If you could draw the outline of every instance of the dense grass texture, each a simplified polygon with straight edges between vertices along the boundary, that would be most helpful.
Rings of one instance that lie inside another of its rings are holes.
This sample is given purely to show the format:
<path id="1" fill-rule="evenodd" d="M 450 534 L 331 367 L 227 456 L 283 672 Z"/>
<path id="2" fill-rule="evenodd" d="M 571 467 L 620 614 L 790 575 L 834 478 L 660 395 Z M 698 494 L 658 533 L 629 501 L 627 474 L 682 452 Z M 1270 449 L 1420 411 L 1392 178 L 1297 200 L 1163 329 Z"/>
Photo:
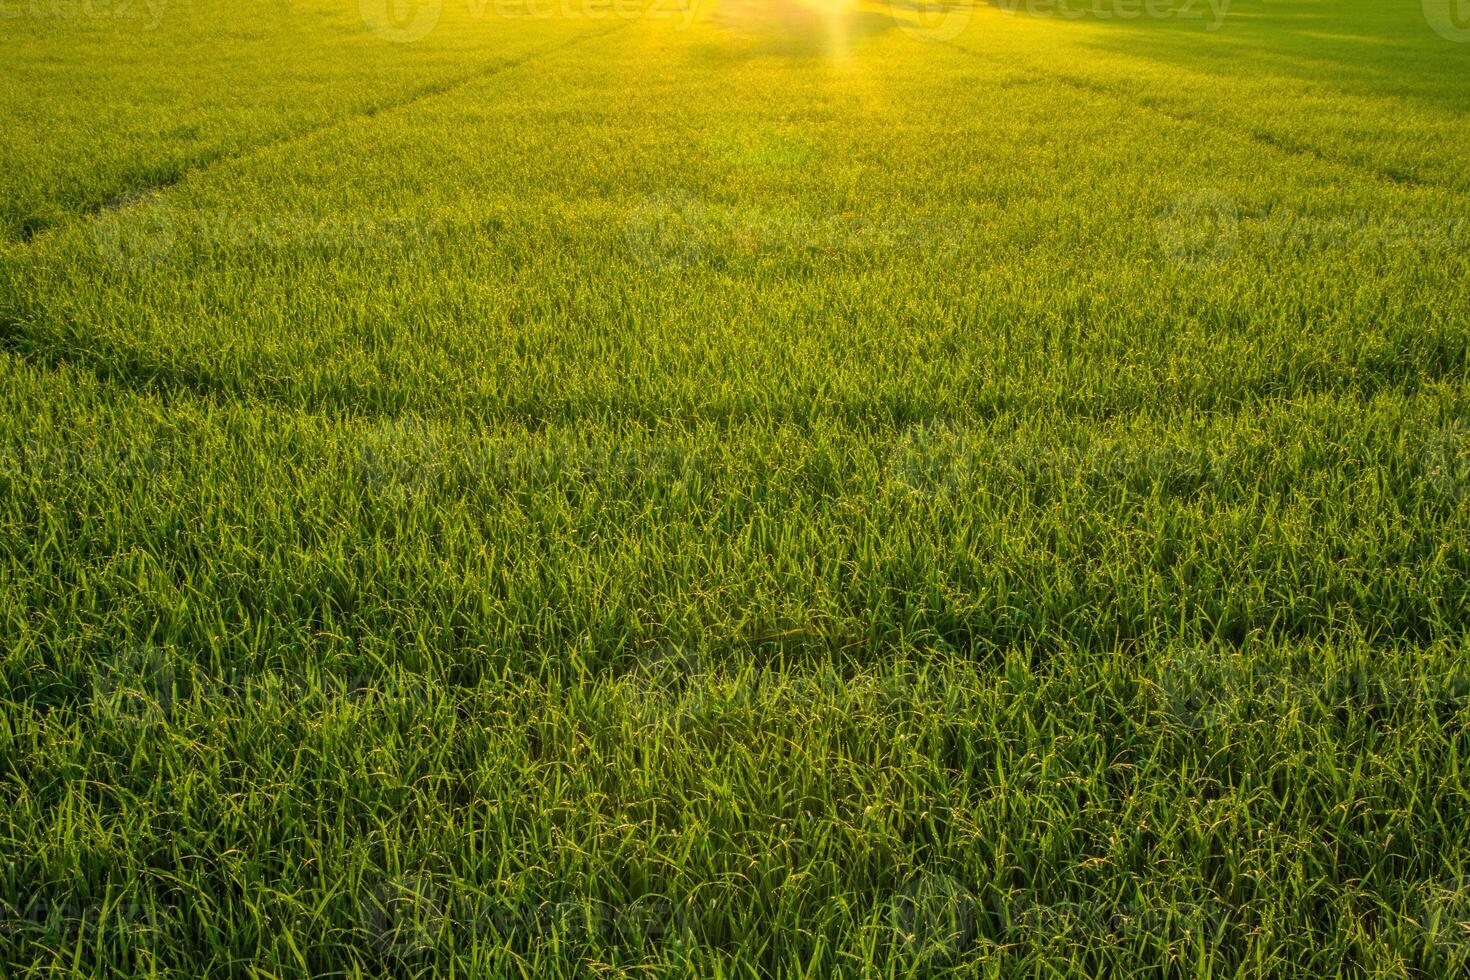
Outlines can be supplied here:
<path id="1" fill-rule="evenodd" d="M 1450 977 L 1470 969 L 1470 177 L 1470 23 L 1452 0 L 1001 0 L 985 3 L 280 0 L 241 7 L 216 0 L 0 1 L 0 696 L 0 974 L 8 976 L 936 977 Z"/>

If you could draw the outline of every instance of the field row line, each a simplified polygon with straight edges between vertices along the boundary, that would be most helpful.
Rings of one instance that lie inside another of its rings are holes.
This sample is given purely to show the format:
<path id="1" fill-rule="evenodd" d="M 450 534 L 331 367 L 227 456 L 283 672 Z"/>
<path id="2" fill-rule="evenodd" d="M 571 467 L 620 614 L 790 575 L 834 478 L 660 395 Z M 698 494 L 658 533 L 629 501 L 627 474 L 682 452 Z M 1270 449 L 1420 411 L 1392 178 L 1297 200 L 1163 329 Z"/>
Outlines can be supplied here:
<path id="1" fill-rule="evenodd" d="M 1132 107 L 1158 115 L 1177 123 L 1194 125 L 1223 135 L 1245 140 L 1290 156 L 1306 157 L 1319 162 L 1335 165 L 1385 183 L 1453 192 L 1455 189 L 1435 181 L 1385 168 L 1371 163 L 1334 154 L 1316 145 L 1268 133 L 1240 130 L 1209 121 L 1187 113 L 1178 112 L 1130 98 L 1104 85 L 1058 73 L 1052 76 L 1056 81 L 1075 90 L 1119 100 Z"/>
<path id="2" fill-rule="evenodd" d="M 352 112 L 300 129 L 279 134 L 256 143 L 208 156 L 161 179 L 124 189 L 107 201 L 80 208 L 65 219 L 38 229 L 14 244 L 20 248 L 82 221 L 131 209 L 196 175 L 225 163 L 250 159 L 271 150 L 306 140 L 338 127 L 417 104 L 433 97 L 450 93 L 476 81 L 506 73 L 609 35 L 628 26 L 625 20 L 609 28 L 567 40 L 502 61 L 492 61 L 458 77 L 432 83 Z"/>
<path id="3" fill-rule="evenodd" d="M 1458 189 L 1443 182 L 1385 168 L 1364 161 L 1337 155 L 1319 146 L 1269 133 L 1240 130 L 1187 113 L 1175 111 L 1132 98 L 1105 84 L 1041 67 L 1032 62 L 1027 67 L 1037 70 L 1026 82 L 1036 84 L 1052 81 L 1086 94 L 1100 96 L 1167 119 L 1177 124 L 1192 125 L 1225 136 L 1253 143 L 1289 156 L 1303 157 L 1341 167 L 1367 177 L 1390 184 L 1457 193 Z M 973 58 L 995 65 L 1012 66 L 1013 62 L 1004 62 L 951 40 L 943 43 Z"/>
<path id="4" fill-rule="evenodd" d="M 666 427 L 673 417 L 662 413 L 630 410 L 626 405 L 605 405 L 600 412 L 583 405 L 542 414 L 520 404 L 489 408 L 468 403 L 422 410 L 402 401 L 384 406 L 371 397 L 382 392 L 346 390 L 334 397 L 311 397 L 288 388 L 234 384 L 213 375 L 207 366 L 149 363 L 127 350 L 90 350 L 79 347 L 26 349 L 23 318 L 0 315 L 0 356 L 67 390 L 75 390 L 75 379 L 91 377 L 104 391 L 147 406 L 206 405 L 221 409 L 248 407 L 308 420 L 330 428 L 356 424 L 435 426 L 466 424 L 487 428 L 518 427 L 532 433 L 612 417 L 650 434 Z M 1422 380 L 1382 379 L 1320 381 L 1303 384 L 1286 398 L 1262 384 L 1204 405 L 1169 405 L 1162 417 L 1156 404 L 1148 410 L 1160 417 L 1246 418 L 1275 406 L 1308 404 L 1316 399 L 1353 398 L 1361 401 L 1389 394 L 1410 398 L 1435 385 L 1459 378 L 1451 367 Z M 858 426 L 886 418 L 898 428 L 935 424 L 934 410 L 908 406 L 905 412 L 878 400 L 832 404 L 819 414 L 785 416 L 721 406 L 705 406 L 679 413 L 678 422 L 706 424 L 728 433 L 751 421 L 785 421 L 803 425 L 815 422 L 841 422 Z M 975 405 L 974 423 L 989 422 L 1012 415 L 1062 410 L 1089 422 L 1141 414 L 1142 406 L 1117 408 L 1104 405 L 1050 404 L 1031 397 L 1004 404 L 992 399 Z"/>

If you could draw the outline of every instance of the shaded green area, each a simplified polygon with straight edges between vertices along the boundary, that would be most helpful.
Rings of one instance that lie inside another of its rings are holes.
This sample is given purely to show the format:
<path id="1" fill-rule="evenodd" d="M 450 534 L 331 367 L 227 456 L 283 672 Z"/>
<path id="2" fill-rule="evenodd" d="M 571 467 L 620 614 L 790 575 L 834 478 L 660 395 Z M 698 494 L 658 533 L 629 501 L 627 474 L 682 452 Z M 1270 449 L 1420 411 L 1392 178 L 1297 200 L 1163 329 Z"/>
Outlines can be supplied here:
<path id="1" fill-rule="evenodd" d="M 22 57 L 0 71 L 29 94 L 0 112 L 87 118 L 107 93 L 58 81 L 77 63 L 132 89 L 113 134 L 27 122 L 7 175 L 14 222 L 52 216 L 0 256 L 0 956 L 6 974 L 338 976 L 1450 976 L 1466 962 L 1467 587 L 1470 583 L 1470 279 L 1460 182 L 1467 53 L 1421 20 L 1344 3 L 1241 3 L 1211 32 L 1203 22 L 901 6 L 843 16 L 767 5 L 659 15 L 511 17 L 445 3 L 435 28 L 413 42 L 388 41 L 355 10 L 261 9 L 258 23 L 199 5 L 146 41 L 86 22 L 15 21 Z M 149 193 L 98 210 L 123 187 Z"/>
<path id="2" fill-rule="evenodd" d="M 434 31 L 409 41 L 395 41 L 373 27 L 399 24 L 372 14 L 373 0 L 272 0 L 240 7 L 202 0 L 12 0 L 0 14 L 6 57 L 0 65 L 0 125 L 8 135 L 0 146 L 0 243 L 23 242 L 80 214 L 89 216 L 122 206 L 179 181 L 196 169 L 359 116 L 414 100 L 547 49 L 601 25 L 587 20 L 492 16 L 494 6 L 450 3 Z"/>

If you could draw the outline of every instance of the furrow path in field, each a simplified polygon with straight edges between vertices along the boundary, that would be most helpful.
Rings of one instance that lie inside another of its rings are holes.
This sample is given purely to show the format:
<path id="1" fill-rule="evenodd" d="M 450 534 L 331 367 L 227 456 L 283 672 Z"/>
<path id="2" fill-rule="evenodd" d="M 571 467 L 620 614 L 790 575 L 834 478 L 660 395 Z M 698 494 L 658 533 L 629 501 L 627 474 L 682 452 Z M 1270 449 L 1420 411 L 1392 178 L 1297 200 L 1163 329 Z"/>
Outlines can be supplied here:
<path id="1" fill-rule="evenodd" d="M 1260 146 L 1286 154 L 1342 167 L 1384 182 L 1414 187 L 1454 191 L 1455 187 L 1410 173 L 1389 168 L 1363 160 L 1337 154 L 1310 143 L 1267 132 L 1238 129 L 1210 121 L 1189 113 L 1179 112 L 1131 98 L 1105 85 L 1086 79 L 1053 72 L 1045 77 L 1075 90 L 1098 95 L 1124 102 L 1130 106 L 1180 123 L 1195 125 L 1232 138 L 1252 142 Z"/>
<path id="2" fill-rule="evenodd" d="M 1105 84 L 1081 77 L 1064 73 L 1032 62 L 1026 66 L 1035 72 L 1025 84 L 1056 83 L 1085 94 L 1111 99 L 1180 124 L 1191 125 L 1240 141 L 1253 143 L 1263 148 L 1290 156 L 1301 157 L 1343 168 L 1385 183 L 1418 188 L 1458 193 L 1461 189 L 1445 182 L 1390 168 L 1357 158 L 1338 154 L 1313 144 L 1273 133 L 1234 128 L 1190 113 L 1177 111 L 1131 97 Z M 1015 64 L 994 58 L 954 41 L 947 41 L 949 46 L 974 58 L 994 64 Z"/>
<path id="3" fill-rule="evenodd" d="M 357 121 L 408 107 L 434 97 L 455 91 L 475 82 L 508 72 L 610 35 L 629 26 L 633 21 L 625 20 L 607 29 L 592 32 L 505 60 L 498 60 L 482 65 L 468 73 L 422 86 L 353 112 L 207 157 L 162 179 L 125 188 L 112 198 L 115 203 L 100 203 L 75 211 L 67 218 L 39 229 L 33 234 L 10 245 L 10 249 L 20 249 L 83 221 L 136 207 L 193 176 L 230 162 L 250 159 L 268 151 L 293 144 Z"/>

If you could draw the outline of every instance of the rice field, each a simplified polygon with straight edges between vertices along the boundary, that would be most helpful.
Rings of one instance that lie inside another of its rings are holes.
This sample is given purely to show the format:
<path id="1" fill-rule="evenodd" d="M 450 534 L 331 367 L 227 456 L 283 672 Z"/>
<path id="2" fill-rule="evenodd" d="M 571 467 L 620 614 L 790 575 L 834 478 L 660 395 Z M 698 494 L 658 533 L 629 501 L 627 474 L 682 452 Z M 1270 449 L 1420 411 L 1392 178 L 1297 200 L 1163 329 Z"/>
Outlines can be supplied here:
<path id="1" fill-rule="evenodd" d="M 422 0 L 0 0 L 0 975 L 244 977 L 1452 977 L 1470 968 L 1470 24 L 1462 0 Z"/>

